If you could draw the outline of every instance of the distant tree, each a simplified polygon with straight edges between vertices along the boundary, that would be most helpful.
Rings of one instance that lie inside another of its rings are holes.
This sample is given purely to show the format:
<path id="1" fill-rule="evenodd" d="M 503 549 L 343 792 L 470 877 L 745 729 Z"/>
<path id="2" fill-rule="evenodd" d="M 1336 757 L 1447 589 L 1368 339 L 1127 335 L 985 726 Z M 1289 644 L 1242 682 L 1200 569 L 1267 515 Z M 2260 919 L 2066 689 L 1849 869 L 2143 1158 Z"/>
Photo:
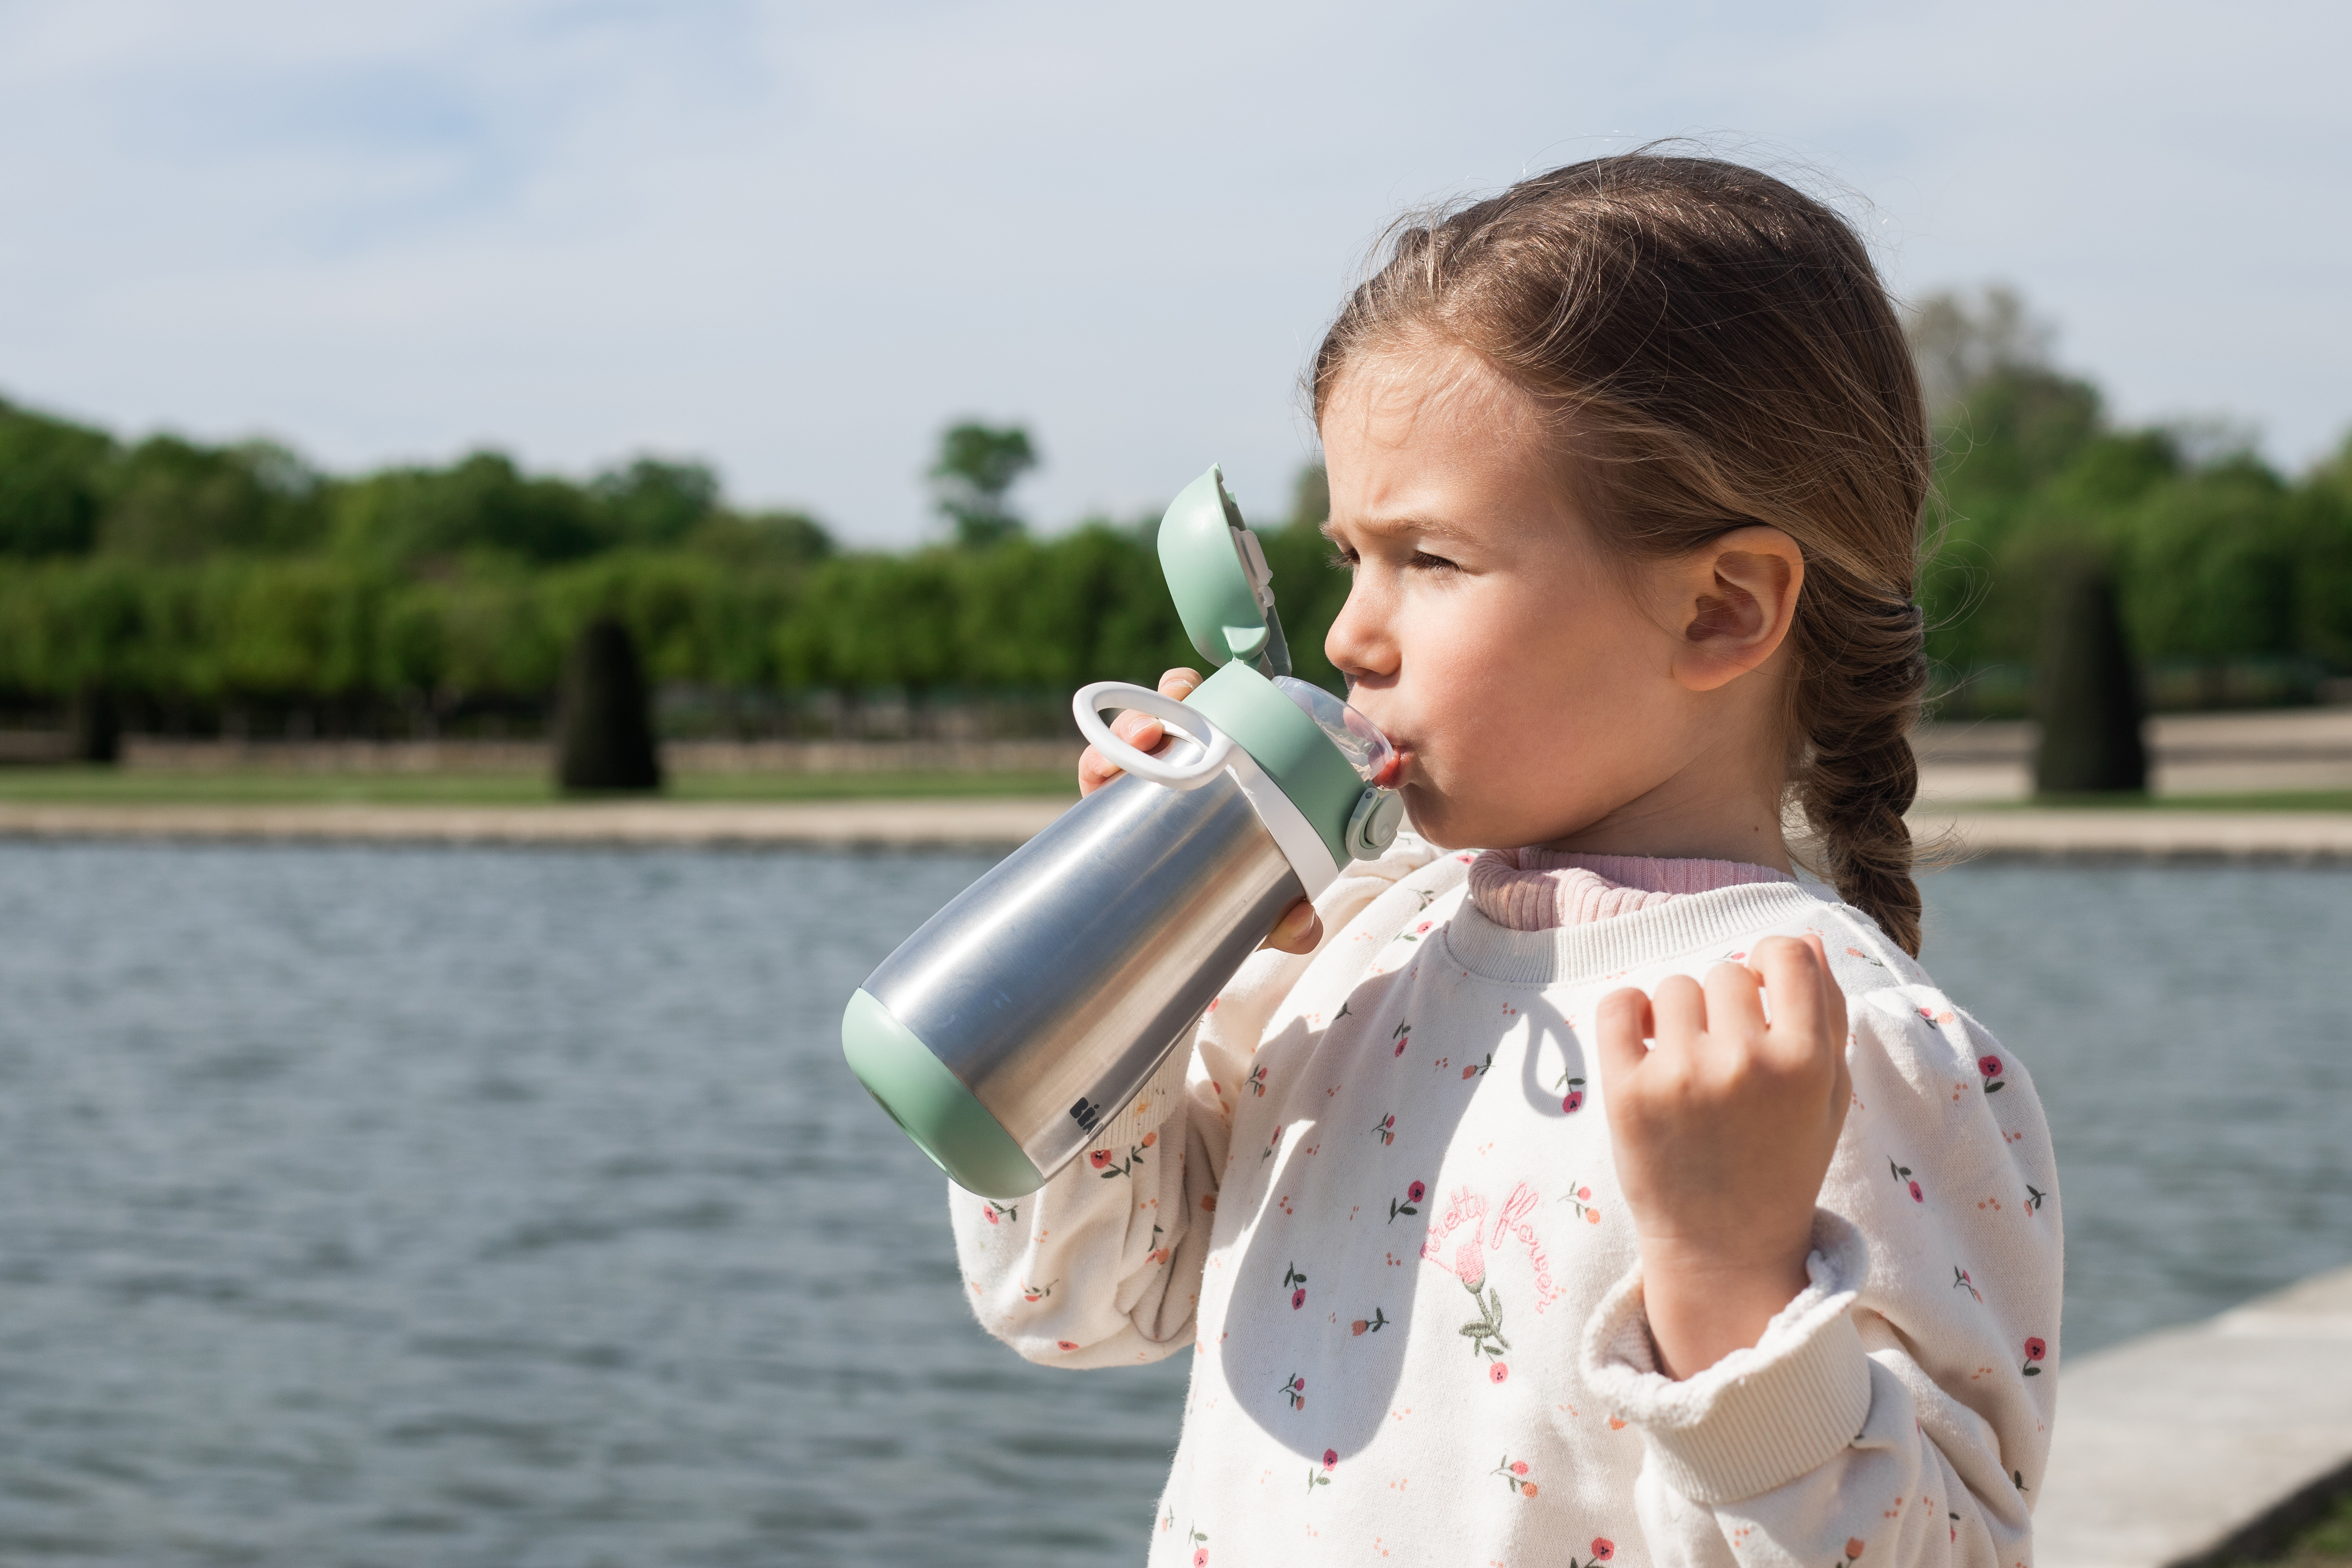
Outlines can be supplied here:
<path id="1" fill-rule="evenodd" d="M 1041 461 L 1024 426 L 992 427 L 974 421 L 951 426 L 941 437 L 940 455 L 927 475 L 932 483 L 938 510 L 953 522 L 957 544 L 968 548 L 983 548 L 1022 531 L 1023 522 L 1005 504 L 1012 485 Z"/>
<path id="2" fill-rule="evenodd" d="M 2021 295 L 2011 287 L 1995 284 L 1971 295 L 1949 290 L 1928 295 L 1910 314 L 1905 324 L 1931 417 L 1941 419 L 1973 389 L 2003 372 L 2048 371 L 2055 330 L 2030 314 Z"/>
<path id="3" fill-rule="evenodd" d="M 2352 670 L 2352 437 L 2347 437 L 2332 459 L 2315 468 L 2294 499 L 2294 526 L 2296 542 L 2297 646 L 2342 670 Z"/>
<path id="4" fill-rule="evenodd" d="M 590 485 L 590 493 L 604 510 L 614 540 L 622 544 L 655 547 L 677 545 L 719 509 L 720 485 L 711 468 L 698 462 L 672 462 L 642 456 L 625 467 L 599 475 Z"/>
<path id="5" fill-rule="evenodd" d="M 2256 458 L 2241 457 L 2157 487 L 2122 515 L 2117 559 L 2122 610 L 2135 646 L 2145 658 L 2189 658 L 2212 666 L 2231 658 L 2295 652 L 2297 551 L 2289 490 L 2282 479 Z"/>
<path id="6" fill-rule="evenodd" d="M 115 457 L 114 442 L 105 433 L 40 415 L 0 401 L 0 554 L 20 556 L 84 553 L 95 543 L 106 471 Z"/>
<path id="7" fill-rule="evenodd" d="M 188 562 L 218 552 L 287 553 L 316 547 L 325 526 L 320 478 L 289 449 L 265 441 L 215 448 L 164 434 L 151 437 L 129 450 L 110 472 L 98 541 L 108 552 L 150 562 Z"/>
<path id="8" fill-rule="evenodd" d="M 1927 614 L 1929 656 L 1948 668 L 1968 669 L 1982 663 L 2032 658 L 2042 619 L 2052 553 L 2079 552 L 2100 509 L 2113 510 L 2113 498 L 2084 505 L 2096 490 L 2137 492 L 2118 473 L 2086 474 L 2074 495 L 2056 500 L 2078 466 L 2129 468 L 2115 453 L 2090 455 L 2105 432 L 2100 394 L 2090 383 L 2058 373 L 2049 362 L 2053 331 L 2032 316 L 2015 290 L 1997 286 L 1973 294 L 1940 293 L 1924 300 L 1906 323 L 1934 430 L 1938 468 L 1927 518 L 1933 553 L 1923 573 L 1919 597 Z"/>
<path id="9" fill-rule="evenodd" d="M 1277 612 L 1282 617 L 1295 675 L 1340 693 L 1346 689 L 1345 679 L 1332 667 L 1323 652 L 1327 633 L 1346 601 L 1352 576 L 1335 562 L 1332 547 L 1320 531 L 1330 510 L 1328 475 L 1319 464 L 1303 467 L 1293 482 L 1291 511 L 1286 521 L 1255 521 L 1272 572 Z"/>
<path id="10" fill-rule="evenodd" d="M 1328 471 L 1318 463 L 1303 466 L 1294 480 L 1288 526 L 1318 531 L 1330 515 L 1330 496 Z"/>
<path id="11" fill-rule="evenodd" d="M 831 558 L 836 551 L 835 542 L 820 522 L 806 514 L 790 510 L 743 514 L 721 510 L 703 521 L 685 542 L 691 549 L 745 569 L 803 567 Z"/>
<path id="12" fill-rule="evenodd" d="M 399 565 L 488 550 L 541 563 L 569 561 L 592 553 L 611 542 L 591 495 L 572 483 L 551 478 L 526 478 L 506 454 L 480 450 L 447 468 L 386 469 L 341 487 L 332 500 L 334 538 L 343 548 L 367 558 Z"/>

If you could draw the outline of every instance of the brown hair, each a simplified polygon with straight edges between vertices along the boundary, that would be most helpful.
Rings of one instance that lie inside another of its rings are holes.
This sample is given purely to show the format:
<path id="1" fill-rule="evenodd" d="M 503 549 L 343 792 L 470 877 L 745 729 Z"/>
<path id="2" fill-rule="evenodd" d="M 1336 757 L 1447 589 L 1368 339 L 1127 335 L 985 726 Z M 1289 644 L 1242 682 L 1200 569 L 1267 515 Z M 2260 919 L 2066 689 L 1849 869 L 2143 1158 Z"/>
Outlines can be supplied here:
<path id="1" fill-rule="evenodd" d="M 1799 544 L 1807 565 L 1791 632 L 1800 670 L 1792 693 L 1790 792 L 1804 820 L 1806 859 L 1909 953 L 1918 952 L 1920 901 L 1906 813 L 1916 792 L 1916 766 L 1907 742 L 1927 679 L 1922 617 L 1913 605 L 1931 458 L 1917 376 L 1894 309 L 1859 237 L 1832 209 L 1763 172 L 1716 160 L 1644 151 L 1564 166 L 1456 211 L 1400 225 L 1382 266 L 1348 300 L 1313 361 L 1311 389 L 1318 423 L 1343 370 L 1360 353 L 1423 343 L 1468 349 L 1559 417 L 1594 523 L 1612 544 L 1636 555 L 1674 556 L 1749 522 L 1778 526 Z"/>

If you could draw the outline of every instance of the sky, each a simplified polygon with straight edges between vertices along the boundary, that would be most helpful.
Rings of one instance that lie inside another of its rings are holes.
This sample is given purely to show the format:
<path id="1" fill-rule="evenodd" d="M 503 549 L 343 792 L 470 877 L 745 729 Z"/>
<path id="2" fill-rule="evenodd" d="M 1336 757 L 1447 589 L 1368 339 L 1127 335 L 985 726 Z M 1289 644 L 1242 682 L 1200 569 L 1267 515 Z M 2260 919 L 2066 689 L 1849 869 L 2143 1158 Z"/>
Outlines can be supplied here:
<path id="1" fill-rule="evenodd" d="M 2058 362 L 2099 382 L 2120 419 L 2228 420 L 2292 470 L 2319 458 L 2352 431 L 2351 8 L 2339 4 L 1589 5 L 1226 4 L 1148 8 L 1053 1 L 833 6 L 617 0 L 407 0 L 396 6 L 271 0 L 0 0 L 0 395 L 135 435 L 271 436 L 336 472 L 499 447 L 532 468 L 581 475 L 643 452 L 711 461 L 739 504 L 805 508 L 849 542 L 896 547 L 940 533 L 921 477 L 942 426 L 965 416 L 1027 425 L 1046 461 L 1014 498 L 1041 529 L 1151 510 L 1216 459 L 1247 510 L 1274 516 L 1315 448 L 1298 372 L 1385 226 L 1404 208 L 1491 191 L 1542 168 L 1675 135 L 1770 168 L 1833 200 L 1863 227 L 1898 294 L 2009 282 L 2056 329 Z"/>

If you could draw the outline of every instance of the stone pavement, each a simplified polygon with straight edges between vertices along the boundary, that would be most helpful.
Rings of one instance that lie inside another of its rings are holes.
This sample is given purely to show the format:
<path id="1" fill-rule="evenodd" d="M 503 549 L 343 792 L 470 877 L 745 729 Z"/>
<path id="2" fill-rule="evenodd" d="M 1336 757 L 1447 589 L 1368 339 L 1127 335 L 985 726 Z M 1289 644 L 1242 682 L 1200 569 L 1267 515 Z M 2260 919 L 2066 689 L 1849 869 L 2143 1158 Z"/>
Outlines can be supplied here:
<path id="1" fill-rule="evenodd" d="M 731 804 L 655 800 L 508 805 L 0 805 L 0 837 L 672 846 L 971 847 L 1010 848 L 1035 834 L 1069 805 L 1067 798 L 954 798 Z M 2150 857 L 2296 861 L 2352 859 L 2352 813 L 2242 813 L 2134 810 L 1922 809 L 1913 813 L 1914 833 L 1927 845 L 1941 844 L 1959 858 Z"/>
<path id="2" fill-rule="evenodd" d="M 2146 734 L 2151 759 L 2150 788 L 2157 796 L 2352 790 L 2352 706 L 2288 710 L 2157 715 L 2149 720 Z M 1920 798 L 1928 805 L 1950 807 L 1994 801 L 2021 801 L 2031 795 L 2036 726 L 2021 721 L 1981 721 L 1923 724 L 1912 738 L 1920 766 Z"/>
<path id="3" fill-rule="evenodd" d="M 2315 1277 L 2200 1323 L 2151 1334 L 2061 1365 L 2053 1455 L 2035 1516 L 2036 1568 L 2210 1568 L 2273 1550 L 2352 1482 L 2352 1268 Z"/>
<path id="4" fill-rule="evenodd" d="M 858 847 L 1009 847 L 1028 839 L 1068 806 L 1068 800 L 1050 797 L 868 800 L 750 804 L 628 801 L 498 806 L 298 805 L 0 805 L 0 837 L 65 839 L 117 838 L 183 840 L 393 842 L 428 844 L 597 845 L 659 847 L 815 846 Z"/>
<path id="5" fill-rule="evenodd" d="M 1909 818 L 1916 842 L 1931 850 L 1941 847 L 1958 858 L 2139 857 L 2162 858 L 2273 860 L 2293 862 L 2352 859 L 2352 812 L 2243 812 L 2084 808 L 1937 809 L 1933 805 L 1914 810 Z"/>

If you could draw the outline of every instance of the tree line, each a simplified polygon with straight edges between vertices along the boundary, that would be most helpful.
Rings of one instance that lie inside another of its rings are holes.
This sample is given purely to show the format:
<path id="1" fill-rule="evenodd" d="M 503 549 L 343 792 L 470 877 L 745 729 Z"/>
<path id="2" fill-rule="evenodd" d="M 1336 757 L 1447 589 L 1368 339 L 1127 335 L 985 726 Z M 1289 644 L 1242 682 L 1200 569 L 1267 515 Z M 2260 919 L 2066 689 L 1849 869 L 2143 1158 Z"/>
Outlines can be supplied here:
<path id="1" fill-rule="evenodd" d="M 1027 431 L 967 423 L 944 432 L 931 475 L 945 537 L 908 552 L 846 551 L 805 514 L 735 509 L 707 466 L 643 458 L 581 481 L 527 473 L 496 452 L 339 479 L 266 442 L 212 447 L 165 435 L 133 443 L 27 408 L 0 402 L 0 709 L 51 711 L 100 693 L 138 727 L 207 731 L 235 719 L 267 729 L 297 713 L 312 731 L 387 733 L 459 726 L 482 712 L 542 716 L 568 646 L 586 625 L 609 616 L 627 627 L 653 683 L 733 694 L 900 693 L 919 706 L 984 694 L 1059 695 L 1091 679 L 1143 679 L 1192 657 L 1160 581 L 1150 519 L 1093 519 L 1045 538 L 1025 528 L 1008 494 L 1040 458 Z M 2090 382 L 2060 372 L 2012 295 L 1930 300 L 1914 338 L 1935 411 L 1940 464 L 1923 595 L 1945 704 L 1954 711 L 2020 709 L 2052 582 L 2087 560 L 2112 574 L 2132 651 L 2150 669 L 2190 672 L 2189 700 L 2305 694 L 2317 675 L 2352 671 L 2352 444 L 2307 474 L 2290 478 L 2210 430 L 2117 425 Z M 1316 529 L 1327 510 L 1318 469 L 1299 475 L 1288 516 L 1257 520 L 1301 674 L 1336 685 L 1319 646 L 1347 589 Z M 2270 671 L 2271 687 L 2244 689 L 2246 670 Z"/>
<path id="2" fill-rule="evenodd" d="M 541 712 L 578 632 L 604 616 L 628 628 L 650 680 L 725 692 L 894 691 L 935 703 L 974 693 L 1065 692 L 1093 678 L 1149 679 L 1190 653 L 1159 574 L 1150 520 L 1089 520 L 1050 539 L 1033 536 L 1007 503 L 1011 484 L 1037 460 L 1025 431 L 967 424 L 947 431 L 932 477 L 951 538 L 911 552 L 845 552 L 807 515 L 734 510 L 707 466 L 642 458 L 581 482 L 524 472 L 502 454 L 478 452 L 445 468 L 400 468 L 345 479 L 320 474 L 269 443 L 207 447 L 168 435 L 127 446 L 96 429 L 0 403 L 0 706 L 26 711 L 103 695 L 138 726 L 205 731 L 231 716 L 266 730 L 298 713 L 310 732 L 390 732 L 463 723 L 468 715 Z M 1328 621 L 1335 587 L 1316 531 L 1276 521 L 1265 532 L 1291 615 Z M 1317 651 L 1306 673 L 1331 679 Z"/>
<path id="3" fill-rule="evenodd" d="M 2306 698 L 2318 678 L 2352 671 L 2352 437 L 2309 473 L 2289 479 L 2261 458 L 2246 434 L 2210 425 L 2124 426 L 2110 419 L 2097 386 L 2051 366 L 2047 330 L 2033 323 L 2014 294 L 1995 289 L 1974 300 L 1947 295 L 1929 300 L 1913 322 L 1913 339 L 1936 420 L 1937 483 L 1927 521 L 1932 553 L 1922 579 L 1931 651 L 1948 710 L 2020 711 L 2055 587 L 2092 569 L 2112 581 L 2128 647 L 2168 706 Z"/>

